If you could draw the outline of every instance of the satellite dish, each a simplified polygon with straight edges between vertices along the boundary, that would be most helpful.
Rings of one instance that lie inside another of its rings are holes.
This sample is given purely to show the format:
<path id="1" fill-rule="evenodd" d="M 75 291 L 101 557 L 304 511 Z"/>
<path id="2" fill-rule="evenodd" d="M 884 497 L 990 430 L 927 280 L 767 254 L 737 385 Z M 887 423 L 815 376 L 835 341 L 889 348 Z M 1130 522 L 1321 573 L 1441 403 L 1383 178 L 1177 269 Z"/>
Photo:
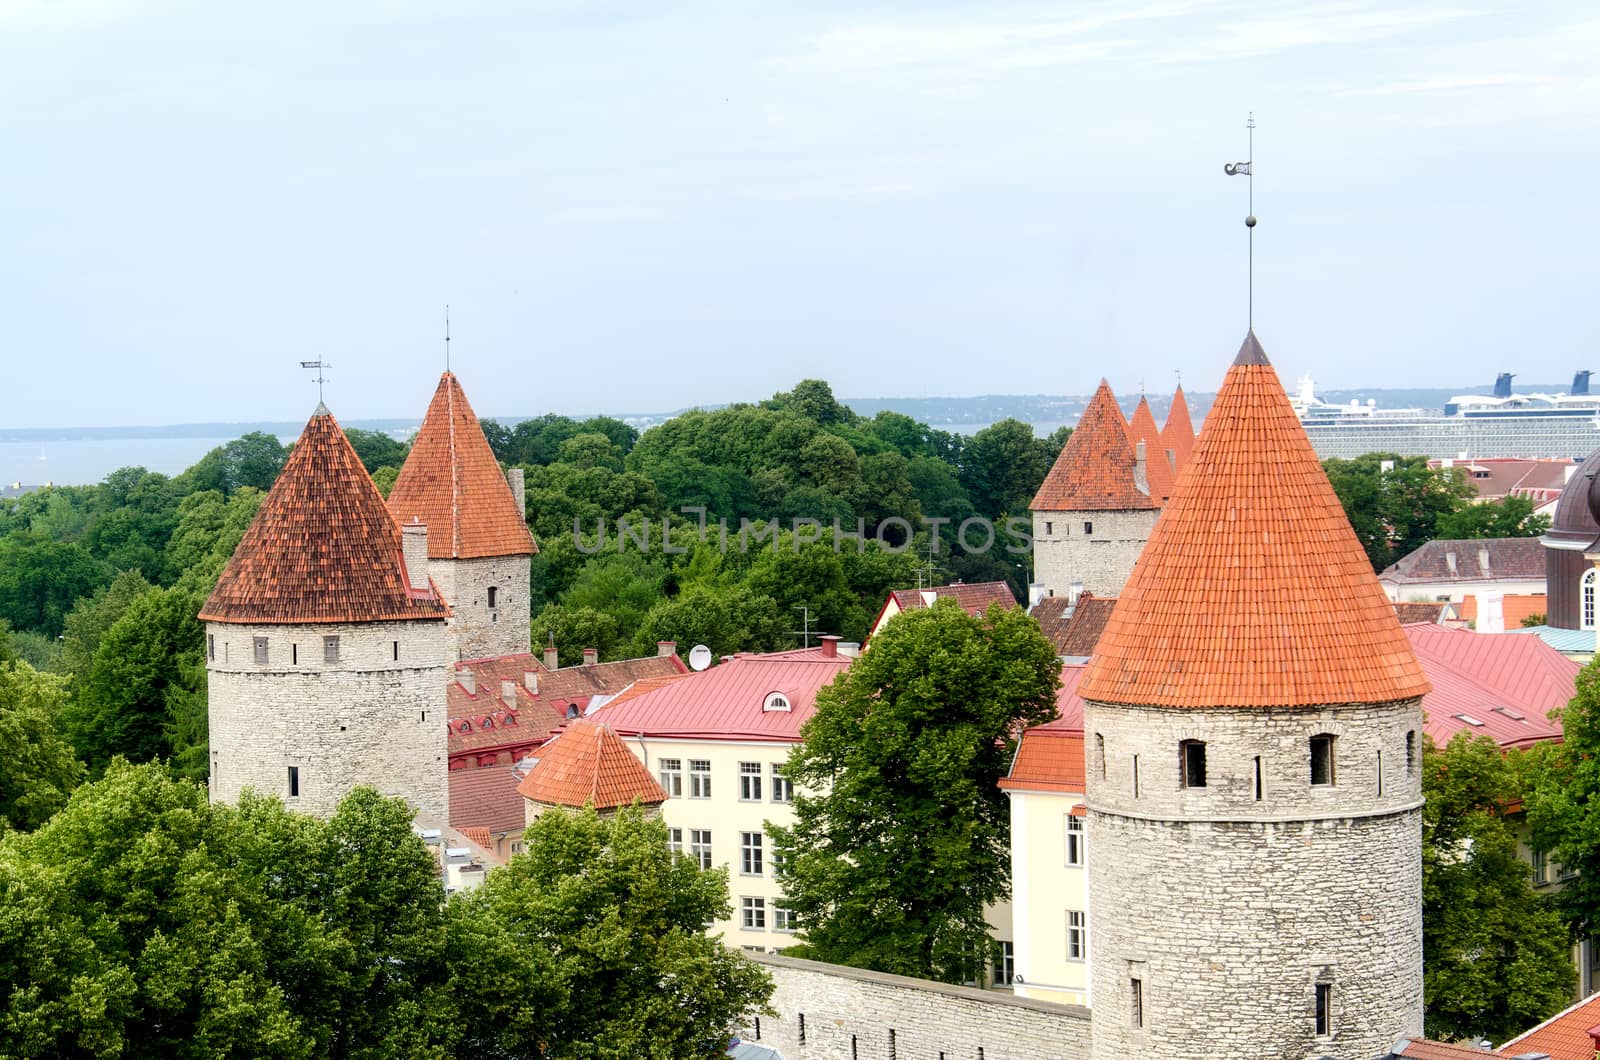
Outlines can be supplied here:
<path id="1" fill-rule="evenodd" d="M 695 671 L 703 671 L 709 667 L 712 661 L 712 655 L 710 650 L 705 644 L 696 644 L 689 653 L 689 666 Z"/>

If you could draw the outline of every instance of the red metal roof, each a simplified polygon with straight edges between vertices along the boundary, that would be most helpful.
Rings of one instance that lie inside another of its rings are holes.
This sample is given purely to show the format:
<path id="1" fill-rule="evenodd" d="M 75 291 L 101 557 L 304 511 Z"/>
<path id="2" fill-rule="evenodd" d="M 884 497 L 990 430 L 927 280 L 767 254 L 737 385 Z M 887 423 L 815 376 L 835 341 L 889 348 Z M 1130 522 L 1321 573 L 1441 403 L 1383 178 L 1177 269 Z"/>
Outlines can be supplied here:
<path id="1" fill-rule="evenodd" d="M 540 749 L 537 762 L 517 787 L 520 795 L 535 802 L 577 808 L 592 804 L 597 810 L 631 805 L 636 799 L 647 805 L 663 803 L 669 796 L 610 726 L 587 719 L 578 719 Z"/>
<path id="2" fill-rule="evenodd" d="M 1497 1055 L 1511 1057 L 1527 1053 L 1547 1052 L 1553 1060 L 1593 1060 L 1600 1051 L 1600 1036 L 1600 994 L 1595 994 L 1572 1006 L 1543 1023 L 1506 1043 L 1497 1051 Z"/>
<path id="3" fill-rule="evenodd" d="M 639 734 L 688 738 L 798 742 L 801 726 L 813 715 L 816 692 L 850 667 L 851 659 L 841 655 L 828 655 L 822 647 L 769 654 L 738 654 L 708 669 L 602 708 L 593 716 L 627 737 Z M 764 704 L 772 692 L 780 692 L 789 705 L 789 710 L 764 710 Z"/>
<path id="4" fill-rule="evenodd" d="M 1433 688 L 1421 701 L 1425 715 L 1424 729 L 1437 746 L 1444 746 L 1457 732 L 1468 731 L 1495 739 L 1502 747 L 1521 747 L 1562 738 L 1561 726 L 1548 718 L 1550 710 L 1563 707 L 1575 696 L 1575 678 L 1582 667 L 1532 635 L 1484 634 L 1424 622 L 1403 627 Z"/>
<path id="5" fill-rule="evenodd" d="M 1107 382 L 1103 379 L 1029 506 L 1032 511 L 1074 511 L 1147 510 L 1161 507 L 1158 499 L 1152 499 L 1151 491 L 1138 489 L 1135 479 L 1135 453 L 1127 423 Z"/>
<path id="6" fill-rule="evenodd" d="M 451 613 L 434 589 L 411 590 L 404 565 L 400 531 L 386 508 L 382 497 L 333 416 L 319 404 L 198 616 L 205 621 L 276 624 L 368 622 L 446 618 Z"/>
<path id="7" fill-rule="evenodd" d="M 421 522 L 429 526 L 429 556 L 435 559 L 464 558 L 530 554 L 537 551 L 527 525 L 457 378 L 445 371 L 386 504 L 398 523 Z"/>
<path id="8" fill-rule="evenodd" d="M 1085 698 L 1114 703 L 1182 708 L 1229 707 L 1286 707 L 1402 700 L 1426 693 L 1427 681 L 1310 442 L 1253 332 L 1225 377 L 1192 456 L 1113 610 L 1081 689 Z"/>

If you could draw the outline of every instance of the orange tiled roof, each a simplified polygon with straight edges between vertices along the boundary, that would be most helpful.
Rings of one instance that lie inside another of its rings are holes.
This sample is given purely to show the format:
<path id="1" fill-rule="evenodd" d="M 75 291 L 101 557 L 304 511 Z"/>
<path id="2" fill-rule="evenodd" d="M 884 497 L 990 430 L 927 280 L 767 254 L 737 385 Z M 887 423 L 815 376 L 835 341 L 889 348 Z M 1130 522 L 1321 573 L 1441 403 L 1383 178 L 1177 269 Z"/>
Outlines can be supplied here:
<path id="1" fill-rule="evenodd" d="M 1177 471 L 1181 472 L 1189 459 L 1195 442 L 1195 434 L 1184 391 L 1180 385 L 1176 388 L 1162 432 L 1163 446 L 1175 453 Z"/>
<path id="2" fill-rule="evenodd" d="M 1024 732 L 1008 775 L 999 781 L 998 787 L 1008 790 L 1084 792 L 1085 776 L 1083 733 L 1046 728 L 1033 728 Z"/>
<path id="3" fill-rule="evenodd" d="M 1393 1055 L 1411 1060 L 1468 1060 L 1472 1058 L 1479 1060 L 1490 1060 L 1499 1054 L 1477 1049 L 1467 1045 L 1445 1043 L 1421 1039 L 1414 1039 L 1407 1042 Z"/>
<path id="4" fill-rule="evenodd" d="M 1135 481 L 1135 455 L 1128 428 L 1107 381 L 1103 380 L 1032 501 L 1031 511 L 1076 511 L 1145 510 L 1160 507 L 1149 491 L 1139 489 Z"/>
<path id="5" fill-rule="evenodd" d="M 1118 602 L 1079 690 L 1085 700 L 1166 707 L 1283 707 L 1392 701 L 1421 696 L 1430 689 L 1426 677 L 1272 368 L 1252 331 L 1226 376 L 1191 457 Z"/>
<path id="6" fill-rule="evenodd" d="M 1543 1023 L 1502 1045 L 1498 1051 L 1498 1055 L 1511 1057 L 1523 1054 L 1548 1053 L 1552 1060 L 1592 1060 L 1600 1050 L 1591 1031 L 1600 1031 L 1600 994 L 1595 994 L 1572 1006 Z"/>
<path id="7" fill-rule="evenodd" d="M 1135 443 L 1145 442 L 1148 483 L 1152 498 L 1163 503 L 1171 496 L 1176 476 L 1175 464 L 1169 461 L 1161 430 L 1157 427 L 1147 398 L 1142 394 L 1129 424 L 1130 439 Z"/>
<path id="8" fill-rule="evenodd" d="M 456 377 L 447 370 L 442 377 L 406 461 L 390 493 L 387 505 L 398 523 L 408 524 L 417 519 L 429 527 L 429 555 L 435 559 L 466 558 L 531 554 L 537 550 L 508 484 Z"/>
<path id="9" fill-rule="evenodd" d="M 402 556 L 401 535 L 380 494 L 333 416 L 320 403 L 295 445 L 285 465 L 199 614 L 201 620 L 238 623 L 319 623 L 441 619 L 451 613 L 433 589 L 410 590 Z"/>
<path id="10" fill-rule="evenodd" d="M 610 726 L 588 719 L 577 719 L 540 750 L 537 763 L 517 788 L 525 798 L 541 803 L 579 808 L 591 804 L 598 810 L 630 805 L 636 799 L 646 804 L 660 804 L 668 798 L 666 792 Z"/>
<path id="11" fill-rule="evenodd" d="M 1116 597 L 1097 597 L 1086 591 L 1080 594 L 1075 606 L 1068 607 L 1068 597 L 1047 597 L 1039 601 L 1030 612 L 1039 624 L 1043 633 L 1053 643 L 1059 656 L 1083 658 L 1091 656 L 1116 603 Z"/>
<path id="12" fill-rule="evenodd" d="M 1403 625 L 1418 623 L 1442 623 L 1445 617 L 1445 612 L 1452 606 L 1447 602 L 1395 602 L 1393 606 L 1398 620 Z"/>

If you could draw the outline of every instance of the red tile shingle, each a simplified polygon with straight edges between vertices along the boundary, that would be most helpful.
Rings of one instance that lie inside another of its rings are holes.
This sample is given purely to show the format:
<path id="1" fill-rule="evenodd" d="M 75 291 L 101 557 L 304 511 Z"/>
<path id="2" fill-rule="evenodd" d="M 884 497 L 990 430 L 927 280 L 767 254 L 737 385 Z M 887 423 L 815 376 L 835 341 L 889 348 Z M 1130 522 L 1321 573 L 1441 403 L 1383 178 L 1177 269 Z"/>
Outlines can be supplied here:
<path id="1" fill-rule="evenodd" d="M 518 786 L 518 793 L 533 802 L 577 808 L 592 805 L 599 810 L 631 805 L 636 799 L 645 804 L 661 804 L 668 794 L 610 726 L 586 718 L 573 721 L 538 752 L 538 761 Z"/>
<path id="2" fill-rule="evenodd" d="M 1552 1060 L 1592 1060 L 1600 1050 L 1595 1033 L 1600 1031 L 1600 993 L 1589 997 L 1501 1046 L 1497 1055 L 1512 1057 L 1525 1054 L 1547 1053 Z"/>
<path id="3" fill-rule="evenodd" d="M 1108 383 L 1103 380 L 1029 506 L 1032 511 L 1074 511 L 1149 510 L 1160 506 L 1148 490 L 1140 490 L 1135 481 L 1135 454 L 1128 428 Z"/>
<path id="4" fill-rule="evenodd" d="M 1429 683 L 1271 366 L 1252 332 L 1226 376 L 1192 455 L 1119 600 L 1079 690 L 1085 699 L 1125 704 L 1174 707 L 1282 707 L 1394 701 L 1424 695 Z"/>
<path id="5" fill-rule="evenodd" d="M 1164 448 L 1173 452 L 1177 470 L 1180 474 L 1189 459 L 1195 442 L 1195 434 L 1184 392 L 1180 384 L 1175 391 L 1165 424 L 1162 429 L 1162 440 Z"/>
<path id="6" fill-rule="evenodd" d="M 1157 427 L 1147 398 L 1142 394 L 1133 415 L 1129 422 L 1129 434 L 1132 442 L 1145 444 L 1148 483 L 1151 497 L 1164 504 L 1171 496 L 1176 476 L 1175 458 L 1169 459 L 1161 430 Z"/>

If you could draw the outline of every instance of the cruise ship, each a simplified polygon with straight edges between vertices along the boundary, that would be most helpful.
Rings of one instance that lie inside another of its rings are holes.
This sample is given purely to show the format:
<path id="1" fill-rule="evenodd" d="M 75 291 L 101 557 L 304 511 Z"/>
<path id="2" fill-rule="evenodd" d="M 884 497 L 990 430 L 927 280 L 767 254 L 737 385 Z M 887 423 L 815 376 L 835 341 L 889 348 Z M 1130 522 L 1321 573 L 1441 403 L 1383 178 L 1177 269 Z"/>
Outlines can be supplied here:
<path id="1" fill-rule="evenodd" d="M 1562 394 L 1515 393 L 1512 388 L 1513 373 L 1500 373 L 1491 395 L 1460 395 L 1450 398 L 1442 410 L 1380 408 L 1373 400 L 1339 405 L 1318 399 L 1311 378 L 1302 378 L 1291 402 L 1319 456 L 1349 458 L 1375 452 L 1434 458 L 1581 458 L 1600 447 L 1600 396 L 1589 393 L 1590 371 L 1576 372 L 1570 392 Z"/>

